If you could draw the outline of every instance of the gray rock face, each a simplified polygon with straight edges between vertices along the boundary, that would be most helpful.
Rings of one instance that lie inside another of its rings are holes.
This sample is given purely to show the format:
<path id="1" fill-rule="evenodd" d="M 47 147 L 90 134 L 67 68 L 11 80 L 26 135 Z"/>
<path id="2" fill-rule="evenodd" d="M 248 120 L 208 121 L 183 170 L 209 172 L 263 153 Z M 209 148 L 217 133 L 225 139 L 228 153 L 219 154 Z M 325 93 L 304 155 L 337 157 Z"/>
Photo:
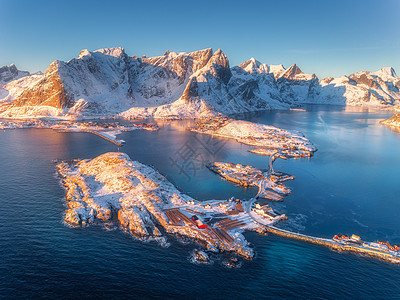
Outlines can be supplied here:
<path id="1" fill-rule="evenodd" d="M 10 82 L 10 81 L 18 79 L 22 77 L 30 75 L 29 74 L 29 72 L 25 71 L 19 71 L 15 65 L 13 64 L 9 65 L 11 66 L 6 66 L 0 67 L 0 83 L 4 83 L 3 84 Z"/>
<path id="2" fill-rule="evenodd" d="M 184 91 L 181 97 L 182 100 L 188 101 L 193 98 L 195 98 L 199 96 L 198 91 L 198 86 L 197 81 L 195 77 L 194 77 L 192 78 L 191 78 Z"/>

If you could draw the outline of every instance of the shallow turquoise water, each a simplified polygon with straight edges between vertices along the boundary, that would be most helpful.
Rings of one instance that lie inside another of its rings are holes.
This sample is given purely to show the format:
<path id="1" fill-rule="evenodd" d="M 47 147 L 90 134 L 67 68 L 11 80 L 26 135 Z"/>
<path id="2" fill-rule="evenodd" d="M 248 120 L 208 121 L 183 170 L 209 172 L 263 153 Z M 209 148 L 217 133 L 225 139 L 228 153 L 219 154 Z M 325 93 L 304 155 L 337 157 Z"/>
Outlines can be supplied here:
<path id="1" fill-rule="evenodd" d="M 50 130 L 26 129 L 0 132 L 0 296 L 16 298 L 23 297 L 88 297 L 183 298 L 188 295 L 194 298 L 257 298 L 282 297 L 323 298 L 373 298 L 400 297 L 400 267 L 374 259 L 350 254 L 337 253 L 325 248 L 272 236 L 265 237 L 252 233 L 245 234 L 256 250 L 257 256 L 253 261 L 245 261 L 240 269 L 227 269 L 217 262 L 212 265 L 199 266 L 189 263 L 189 253 L 196 245 L 185 245 L 172 238 L 170 248 L 163 248 L 155 243 L 142 243 L 117 230 L 109 231 L 97 226 L 81 229 L 70 229 L 62 223 L 64 208 L 64 191 L 55 175 L 53 159 L 91 158 L 108 151 L 116 151 L 115 146 L 95 136 L 82 133 L 58 133 Z M 379 120 L 389 117 L 392 113 L 346 111 L 339 107 L 310 106 L 307 112 L 294 111 L 270 112 L 240 116 L 253 121 L 302 131 L 319 149 L 312 159 L 276 161 L 274 168 L 297 176 L 286 184 L 293 190 L 283 203 L 274 204 L 276 208 L 290 217 L 283 227 L 308 234 L 330 237 L 338 232 L 359 234 L 365 240 L 383 239 L 400 243 L 400 150 L 400 134 L 378 124 Z M 158 132 L 134 131 L 120 136 L 128 142 L 123 149 L 131 158 L 153 166 L 185 192 L 199 200 L 227 198 L 234 195 L 247 200 L 257 191 L 234 186 L 211 173 L 203 165 L 209 161 L 230 161 L 253 165 L 260 168 L 267 167 L 267 158 L 246 152 L 249 147 L 234 142 L 211 138 L 184 131 L 181 122 L 164 123 Z M 187 157 L 195 158 L 196 164 L 190 164 Z"/>

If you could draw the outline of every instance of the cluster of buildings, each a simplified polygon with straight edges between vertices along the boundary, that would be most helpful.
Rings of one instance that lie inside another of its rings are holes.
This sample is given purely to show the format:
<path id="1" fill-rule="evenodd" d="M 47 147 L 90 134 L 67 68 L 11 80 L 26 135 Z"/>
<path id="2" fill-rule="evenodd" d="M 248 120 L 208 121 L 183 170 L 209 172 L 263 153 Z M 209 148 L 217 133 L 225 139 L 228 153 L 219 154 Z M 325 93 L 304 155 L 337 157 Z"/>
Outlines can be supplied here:
<path id="1" fill-rule="evenodd" d="M 260 216 L 264 218 L 268 218 L 271 221 L 275 221 L 279 219 L 282 219 L 286 217 L 284 214 L 282 215 L 275 211 L 270 207 L 269 207 L 267 203 L 256 203 L 255 207 L 253 209 L 254 212 Z"/>
<path id="2" fill-rule="evenodd" d="M 218 116 L 220 117 L 210 118 L 205 118 L 200 120 L 196 123 L 194 128 L 192 128 L 192 131 L 199 132 L 214 132 L 225 125 L 229 122 L 229 118 L 225 116 Z"/>

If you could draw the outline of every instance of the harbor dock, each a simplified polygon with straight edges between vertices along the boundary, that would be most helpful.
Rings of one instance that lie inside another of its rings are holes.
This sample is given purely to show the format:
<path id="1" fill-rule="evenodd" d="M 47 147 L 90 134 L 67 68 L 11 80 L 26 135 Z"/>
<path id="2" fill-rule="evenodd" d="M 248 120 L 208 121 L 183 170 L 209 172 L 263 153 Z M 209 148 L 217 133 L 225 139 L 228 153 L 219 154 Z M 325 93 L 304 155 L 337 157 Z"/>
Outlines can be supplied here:
<path id="1" fill-rule="evenodd" d="M 358 245 L 351 243 L 351 244 L 344 241 L 337 241 L 330 239 L 315 237 L 293 232 L 278 228 L 274 226 L 267 226 L 266 228 L 267 232 L 280 236 L 320 245 L 336 250 L 336 251 L 351 252 L 369 256 L 377 258 L 393 263 L 400 264 L 400 256 L 399 252 L 389 251 L 382 250 L 377 248 L 368 247 L 363 244 Z"/>
<path id="2" fill-rule="evenodd" d="M 122 147 L 125 143 L 125 141 L 116 139 L 104 132 L 97 131 L 91 130 L 87 130 L 85 131 L 96 135 L 103 138 L 104 139 L 120 147 Z"/>

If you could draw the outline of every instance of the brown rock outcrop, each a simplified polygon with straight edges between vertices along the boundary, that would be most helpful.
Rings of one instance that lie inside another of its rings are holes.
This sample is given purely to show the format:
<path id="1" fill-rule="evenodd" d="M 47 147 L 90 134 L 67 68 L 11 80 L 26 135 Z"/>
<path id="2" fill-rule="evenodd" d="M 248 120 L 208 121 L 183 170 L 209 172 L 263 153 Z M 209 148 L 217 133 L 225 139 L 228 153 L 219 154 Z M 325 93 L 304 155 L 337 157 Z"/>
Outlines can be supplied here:
<path id="1" fill-rule="evenodd" d="M 23 93 L 14 100 L 13 105 L 18 107 L 27 105 L 34 106 L 44 105 L 53 107 L 57 108 L 61 108 L 68 107 L 71 103 L 71 99 L 68 95 L 63 85 L 63 83 L 58 71 L 60 63 L 58 61 L 54 61 L 48 68 L 45 73 L 43 78 L 35 85 L 31 88 L 26 89 Z"/>
<path id="2" fill-rule="evenodd" d="M 378 84 L 377 83 L 371 76 L 368 76 L 364 73 L 360 73 L 362 74 L 353 74 L 348 77 L 353 80 L 358 84 L 363 84 L 370 88 L 374 89 L 375 88 L 379 88 Z"/>

